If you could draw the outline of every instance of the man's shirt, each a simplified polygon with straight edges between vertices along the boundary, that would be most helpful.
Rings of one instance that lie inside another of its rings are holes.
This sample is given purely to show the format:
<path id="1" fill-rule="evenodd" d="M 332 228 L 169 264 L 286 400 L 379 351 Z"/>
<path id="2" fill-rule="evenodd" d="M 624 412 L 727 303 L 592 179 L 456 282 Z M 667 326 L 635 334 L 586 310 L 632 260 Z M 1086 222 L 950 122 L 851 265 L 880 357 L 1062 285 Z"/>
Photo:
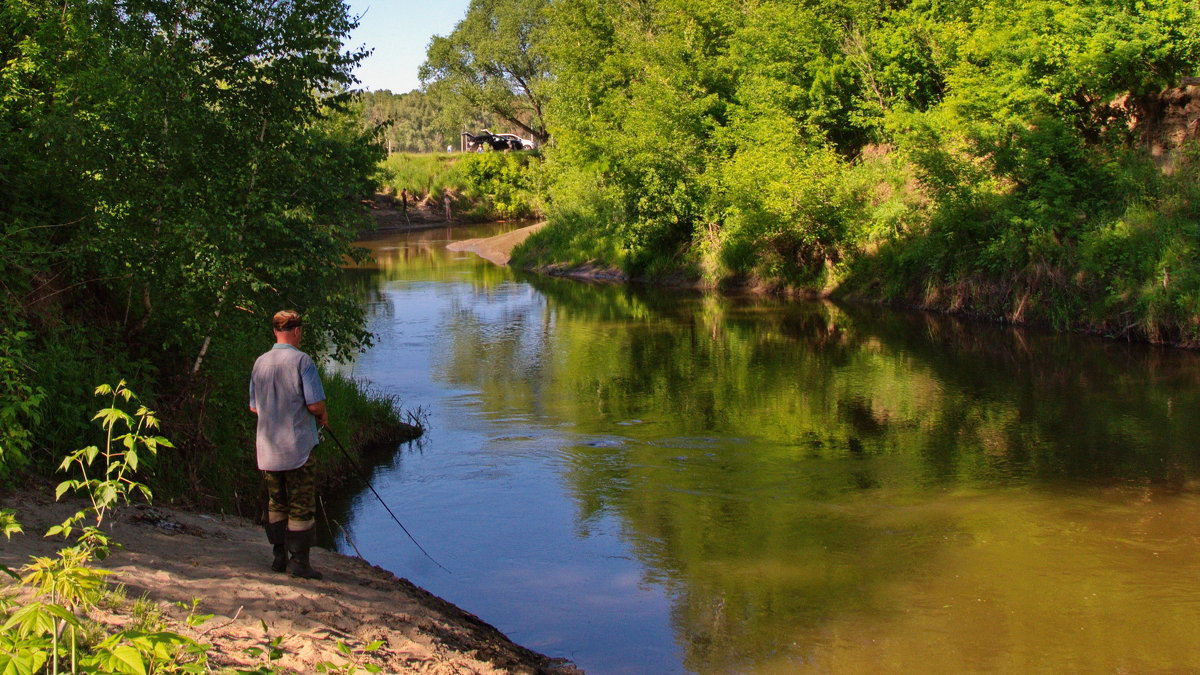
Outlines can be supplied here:
<path id="1" fill-rule="evenodd" d="M 258 468 L 267 471 L 284 471 L 299 468 L 308 460 L 311 450 L 319 441 L 316 419 L 307 409 L 307 405 L 323 401 L 325 396 L 316 366 L 310 356 L 290 345 L 278 343 L 257 359 L 254 365 L 250 382 L 250 407 L 258 411 L 256 443 Z"/>

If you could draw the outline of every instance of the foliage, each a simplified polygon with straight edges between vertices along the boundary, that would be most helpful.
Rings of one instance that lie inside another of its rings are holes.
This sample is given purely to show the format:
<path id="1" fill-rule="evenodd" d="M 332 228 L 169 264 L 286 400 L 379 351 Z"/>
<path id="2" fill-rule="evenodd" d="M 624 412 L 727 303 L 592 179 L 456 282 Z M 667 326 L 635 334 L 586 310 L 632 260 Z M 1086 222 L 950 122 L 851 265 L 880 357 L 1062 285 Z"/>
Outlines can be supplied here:
<path id="1" fill-rule="evenodd" d="M 0 444 L 2 473 L 27 459 L 44 471 L 58 462 L 52 447 L 74 447 L 83 433 L 89 383 L 110 380 L 119 372 L 136 373 L 148 398 L 171 409 L 170 435 L 189 449 L 178 461 L 157 467 L 164 495 L 193 485 L 204 500 L 207 480 L 225 490 L 227 473 L 208 468 L 236 465 L 250 431 L 244 408 L 245 380 L 271 314 L 286 307 L 303 311 L 308 322 L 307 350 L 344 359 L 368 343 L 360 303 L 337 282 L 343 262 L 363 255 L 350 245 L 366 222 L 360 199 L 374 192 L 376 167 L 384 152 L 351 104 L 352 70 L 365 53 L 343 50 L 341 43 L 355 25 L 341 0 L 194 2 L 179 0 L 18 0 L 0 8 L 0 276 L 3 334 L 0 338 Z"/>
<path id="2" fill-rule="evenodd" d="M 364 124 L 378 133 L 389 155 L 400 152 L 417 153 L 437 152 L 458 144 L 460 124 L 443 122 L 443 110 L 434 97 L 419 90 L 398 94 L 385 90 L 358 93 L 357 100 L 362 109 L 362 116 Z"/>
<path id="3" fill-rule="evenodd" d="M 456 106 L 462 118 L 471 119 L 491 114 L 532 136 L 540 147 L 549 139 L 543 118 L 545 91 L 549 78 L 548 63 L 539 44 L 546 21 L 544 13 L 550 3 L 545 0 L 473 0 L 464 19 L 458 23 L 449 36 L 435 36 L 429 46 L 426 61 L 421 67 L 420 76 L 432 95 L 440 97 L 449 106 Z"/>
<path id="4" fill-rule="evenodd" d="M 386 184 L 394 195 L 407 189 L 410 200 L 432 199 L 436 204 L 446 195 L 456 202 L 460 217 L 480 221 L 535 217 L 540 214 L 541 166 L 539 155 L 533 152 L 489 152 L 461 154 L 393 154 L 381 164 Z"/>
<path id="5" fill-rule="evenodd" d="M 70 538 L 76 523 L 86 518 L 94 518 L 96 525 L 84 529 L 79 538 L 94 544 L 93 549 L 103 557 L 106 551 L 106 538 L 100 528 L 107 513 L 120 502 L 128 503 L 130 493 L 137 491 L 149 500 L 151 492 L 147 486 L 130 478 L 138 470 L 141 451 L 151 458 L 158 453 L 158 447 L 174 447 L 168 440 L 160 436 L 146 436 L 145 432 L 159 427 L 159 421 L 153 412 L 140 405 L 133 416 L 118 407 L 119 402 L 129 402 L 136 397 L 122 379 L 116 386 L 101 385 L 95 389 L 96 395 L 111 396 L 113 405 L 99 411 L 92 420 L 98 420 L 106 433 L 104 447 L 89 446 L 71 453 L 62 462 L 58 470 L 65 471 L 76 465 L 82 478 L 63 481 L 56 488 L 56 498 L 66 493 L 83 491 L 91 499 L 91 509 L 80 512 L 60 525 L 50 529 L 46 536 L 61 535 Z M 93 472 L 89 471 L 98 457 L 103 459 L 103 465 Z M 126 429 L 125 433 L 116 435 L 118 422 Z"/>
<path id="6" fill-rule="evenodd" d="M 364 128 L 372 131 L 384 146 L 389 156 L 396 153 L 436 153 L 460 147 L 462 130 L 477 131 L 487 128 L 501 130 L 516 129 L 515 125 L 494 113 L 463 109 L 458 101 L 446 91 L 433 86 L 429 91 L 419 90 L 398 94 L 386 90 L 358 92 L 355 99 Z"/>
<path id="7" fill-rule="evenodd" d="M 385 185 L 397 196 L 401 190 L 407 190 L 412 199 L 439 196 L 456 185 L 456 164 L 462 159 L 462 155 L 441 153 L 424 154 L 404 153 L 397 153 L 388 156 L 381 164 Z"/>
<path id="8" fill-rule="evenodd" d="M 461 194 L 474 204 L 472 214 L 479 219 L 500 219 L 527 218 L 535 216 L 540 210 L 537 198 L 540 162 L 534 154 L 526 152 L 486 152 L 467 155 L 457 164 L 456 169 L 462 185 Z"/>
<path id="9" fill-rule="evenodd" d="M 336 645 L 336 649 L 348 660 L 342 664 L 335 664 L 331 662 L 321 662 L 316 665 L 317 671 L 321 673 L 343 673 L 350 675 L 359 672 L 359 667 L 363 656 L 376 651 L 383 646 L 383 641 L 374 641 L 362 647 L 357 651 L 353 649 L 340 639 Z M 376 664 L 362 664 L 362 669 L 369 673 L 378 673 L 383 671 Z"/>
<path id="10" fill-rule="evenodd" d="M 24 356 L 22 346 L 30 337 L 27 332 L 0 332 L 0 479 L 27 462 L 27 454 L 33 444 L 33 435 L 29 428 L 37 425 L 41 419 L 39 408 L 45 397 L 45 389 L 29 384 L 29 376 L 26 371 L 27 364 L 22 363 Z"/>
<path id="11" fill-rule="evenodd" d="M 1189 229 L 1184 227 L 1189 179 L 1157 170 L 1142 147 L 1158 113 L 1157 95 L 1200 64 L 1200 23 L 1195 4 L 1180 0 L 1128 4 L 1111 0 L 878 4 L 757 0 L 753 2 L 568 0 L 549 4 L 538 39 L 552 74 L 545 111 L 556 144 L 546 150 L 547 228 L 514 253 L 514 260 L 527 265 L 590 261 L 649 277 L 687 275 L 712 283 L 754 277 L 802 291 L 843 293 L 1016 320 L 1032 320 L 1194 344 Z M 1137 265 L 1121 262 L 1116 243 L 1138 226 Z"/>
<path id="12" fill-rule="evenodd" d="M 153 456 L 159 447 L 173 447 L 165 438 L 145 434 L 159 425 L 153 412 L 140 405 L 132 415 L 123 408 L 137 398 L 121 381 L 116 386 L 102 385 L 96 389 L 97 395 L 111 396 L 112 404 L 95 415 L 106 435 L 103 449 L 91 446 L 70 454 L 62 461 L 61 470 L 77 469 L 80 478 L 63 481 L 56 492 L 59 497 L 69 490 L 83 491 L 90 504 L 47 532 L 47 536 L 76 536 L 76 544 L 59 550 L 57 557 L 35 557 L 21 569 L 20 581 L 39 598 L 13 611 L 0 603 L 0 618 L 4 621 L 0 635 L 0 673 L 35 673 L 47 667 L 53 672 L 68 668 L 73 672 L 131 673 L 164 672 L 207 673 L 207 647 L 179 634 L 163 630 L 159 619 L 139 620 L 139 625 L 106 635 L 94 643 L 80 640 L 87 635 L 81 614 L 101 600 L 104 593 L 104 578 L 109 572 L 88 565 L 92 560 L 105 557 L 112 543 L 102 526 L 108 513 L 136 492 L 150 499 L 150 490 L 130 477 L 137 472 L 139 451 Z M 5 535 L 11 535 L 15 526 L 10 514 L 6 515 Z M 98 456 L 104 459 L 103 467 L 92 468 Z"/>

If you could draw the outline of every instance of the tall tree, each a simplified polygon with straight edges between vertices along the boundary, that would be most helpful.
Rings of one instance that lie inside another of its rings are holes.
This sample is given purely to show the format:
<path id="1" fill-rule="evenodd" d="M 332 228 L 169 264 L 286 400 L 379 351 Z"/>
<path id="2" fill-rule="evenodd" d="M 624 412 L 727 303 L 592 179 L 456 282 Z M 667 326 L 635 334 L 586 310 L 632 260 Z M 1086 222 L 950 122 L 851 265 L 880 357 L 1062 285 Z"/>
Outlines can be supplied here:
<path id="1" fill-rule="evenodd" d="M 449 145 L 457 146 L 464 123 L 460 110 L 447 110 L 444 105 L 446 97 L 437 96 L 419 89 L 396 95 L 387 89 L 360 93 L 357 100 L 362 109 L 362 119 L 367 128 L 376 130 L 388 153 L 401 152 L 433 152 L 443 150 Z M 483 122 L 482 126 L 495 125 L 495 122 Z M 488 119 L 495 120 L 495 116 L 487 115 Z"/>
<path id="2" fill-rule="evenodd" d="M 305 310 L 313 326 L 311 347 L 344 355 L 367 342 L 360 305 L 338 282 L 342 261 L 356 254 L 350 244 L 365 217 L 358 199 L 370 190 L 380 148 L 346 109 L 355 66 L 365 54 L 341 48 L 354 24 L 341 0 L 18 0 L 0 6 L 0 344 L 29 383 L 47 387 L 46 406 L 59 406 L 96 383 L 87 372 L 62 365 L 66 358 L 112 363 L 136 361 L 189 392 L 223 391 L 221 405 L 239 403 L 245 374 L 233 348 L 262 334 L 263 317 L 284 306 Z M 82 341 L 68 328 L 87 325 L 87 344 L 62 358 L 48 356 L 64 336 Z M 63 410 L 50 410 L 44 418 L 68 419 Z"/>
<path id="3" fill-rule="evenodd" d="M 329 277 L 346 254 L 358 217 L 355 194 L 365 191 L 375 152 L 365 138 L 355 138 L 338 119 L 362 53 L 344 53 L 340 44 L 354 25 L 340 0 L 234 0 L 190 2 L 179 0 L 128 0 L 103 4 L 93 11 L 94 23 L 116 46 L 108 65 L 121 74 L 109 88 L 89 87 L 82 95 L 95 125 L 89 130 L 93 158 L 84 166 L 102 177 L 88 184 L 86 199 L 94 207 L 93 227 L 80 232 L 79 244 L 99 278 L 112 278 L 120 294 L 141 299 L 127 310 L 126 328 L 132 336 L 156 326 L 183 349 L 193 349 L 193 370 L 200 367 L 211 336 L 225 329 L 232 307 L 262 313 L 279 303 L 326 308 L 339 303 L 330 292 Z M 362 341 L 361 328 L 351 315 L 330 323 L 336 345 L 348 346 Z M 171 325 L 190 329 L 172 334 Z"/>
<path id="4" fill-rule="evenodd" d="M 434 94 L 443 96 L 458 103 L 466 120 L 491 113 L 530 135 L 541 145 L 549 139 L 543 116 L 546 85 L 550 77 L 548 61 L 542 53 L 539 44 L 547 22 L 546 12 L 550 0 L 472 0 L 466 16 L 449 36 L 436 36 L 429 46 L 426 62 L 421 66 L 420 76 Z"/>

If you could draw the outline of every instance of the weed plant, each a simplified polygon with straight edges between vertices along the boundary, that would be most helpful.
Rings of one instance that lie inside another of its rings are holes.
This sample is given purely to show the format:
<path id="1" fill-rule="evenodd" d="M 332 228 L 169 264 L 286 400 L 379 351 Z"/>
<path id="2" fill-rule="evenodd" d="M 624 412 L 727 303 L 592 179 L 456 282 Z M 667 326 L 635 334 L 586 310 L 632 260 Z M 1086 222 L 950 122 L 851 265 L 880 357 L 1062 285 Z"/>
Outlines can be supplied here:
<path id="1" fill-rule="evenodd" d="M 121 380 L 117 385 L 96 387 L 95 394 L 110 397 L 111 404 L 95 415 L 105 433 L 104 445 L 87 447 L 69 454 L 60 465 L 62 471 L 73 471 L 75 477 L 61 482 L 56 491 L 59 498 L 68 493 L 83 494 L 88 505 L 45 534 L 75 540 L 52 557 L 35 557 L 18 571 L 0 567 L 35 599 L 18 604 L 16 593 L 0 593 L 0 674 L 25 675 L 46 672 L 140 674 L 159 672 L 208 673 L 208 646 L 170 629 L 162 608 L 145 595 L 128 604 L 124 584 L 106 585 L 108 571 L 94 567 L 92 562 L 104 559 L 117 544 L 102 527 L 114 510 L 139 495 L 149 502 L 152 496 L 150 488 L 137 480 L 138 468 L 161 449 L 173 447 L 166 438 L 152 434 L 160 425 L 155 413 L 140 405 L 131 414 L 125 407 L 135 405 L 138 397 Z M 383 646 L 382 640 L 354 648 L 339 640 L 336 647 L 344 662 L 321 661 L 314 666 L 319 673 L 381 672 L 381 667 L 363 660 Z M 245 650 L 248 655 L 265 660 L 263 666 L 238 673 L 278 673 L 284 635 L 268 639 L 265 647 Z M 93 607 L 129 612 L 129 627 L 110 633 L 106 626 L 88 618 L 87 613 Z M 213 618 L 211 614 L 198 614 L 199 600 L 177 604 L 188 613 L 184 623 L 195 629 Z M 23 532 L 12 510 L 0 511 L 0 532 L 6 539 Z"/>
<path id="2" fill-rule="evenodd" d="M 142 458 L 155 456 L 160 448 L 173 447 L 164 437 L 151 435 L 160 425 L 156 415 L 141 404 L 132 414 L 124 408 L 135 403 L 136 395 L 121 382 L 114 386 L 100 385 L 95 394 L 110 397 L 111 404 L 94 415 L 106 434 L 103 446 L 89 446 L 69 454 L 60 465 L 62 471 L 72 470 L 76 477 L 61 482 L 56 491 L 58 498 L 69 492 L 84 494 L 88 505 L 48 531 L 46 536 L 61 536 L 76 542 L 61 549 L 56 557 L 35 557 L 17 572 L 5 569 L 36 598 L 17 607 L 10 597 L 0 601 L 0 673 L 91 672 L 142 674 L 149 672 L 207 672 L 207 647 L 183 635 L 164 630 L 161 612 L 146 599 L 134 603 L 134 627 L 104 635 L 85 617 L 88 610 L 106 600 L 105 571 L 91 566 L 92 561 L 106 558 L 115 544 L 102 527 L 113 510 L 136 495 L 150 499 L 150 489 L 135 478 Z M 0 517 L 0 528 L 7 538 L 21 531 L 13 513 L 9 512 Z"/>

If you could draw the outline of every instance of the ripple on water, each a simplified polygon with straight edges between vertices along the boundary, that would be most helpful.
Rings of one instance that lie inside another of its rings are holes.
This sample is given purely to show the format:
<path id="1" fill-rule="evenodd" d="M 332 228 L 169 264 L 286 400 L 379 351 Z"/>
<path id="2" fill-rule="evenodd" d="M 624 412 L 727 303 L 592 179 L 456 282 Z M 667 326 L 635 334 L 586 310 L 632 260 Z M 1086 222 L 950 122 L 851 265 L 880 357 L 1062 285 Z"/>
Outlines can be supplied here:
<path id="1" fill-rule="evenodd" d="M 666 449 L 687 450 L 711 450 L 721 447 L 733 445 L 743 445 L 747 440 L 736 437 L 726 437 L 722 438 L 698 436 L 696 437 L 679 437 L 659 439 L 647 442 L 652 446 Z"/>
<path id="2" fill-rule="evenodd" d="M 630 441 L 626 438 L 612 436 L 594 437 L 582 439 L 576 444 L 583 447 L 604 448 L 614 448 L 626 446 Z"/>

